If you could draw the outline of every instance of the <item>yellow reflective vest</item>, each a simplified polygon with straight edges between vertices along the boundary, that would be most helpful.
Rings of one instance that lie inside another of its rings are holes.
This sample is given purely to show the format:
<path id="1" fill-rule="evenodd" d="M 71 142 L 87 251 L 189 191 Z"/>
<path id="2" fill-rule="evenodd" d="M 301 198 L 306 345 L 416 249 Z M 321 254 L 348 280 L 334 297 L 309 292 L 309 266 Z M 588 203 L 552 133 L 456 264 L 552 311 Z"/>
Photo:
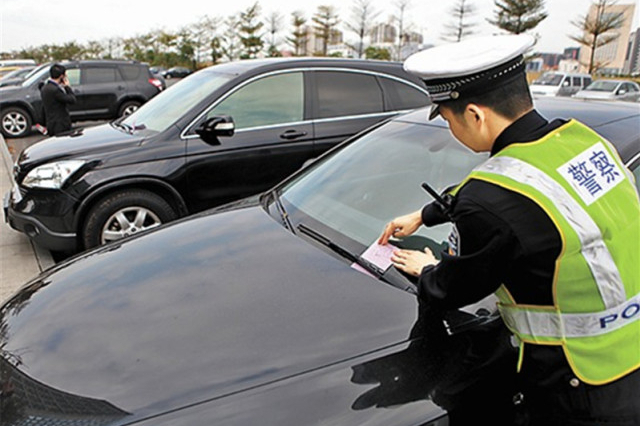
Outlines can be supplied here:
<path id="1" fill-rule="evenodd" d="M 526 196 L 546 212 L 559 232 L 563 247 L 556 261 L 553 282 L 553 306 L 524 305 L 515 301 L 504 284 L 498 289 L 499 308 L 506 325 L 523 342 L 542 345 L 561 345 L 567 360 L 576 376 L 586 383 L 604 384 L 626 375 L 640 366 L 640 204 L 633 176 L 623 164 L 614 148 L 598 134 L 574 119 L 537 141 L 511 144 L 470 173 L 467 179 L 483 180 Z"/>

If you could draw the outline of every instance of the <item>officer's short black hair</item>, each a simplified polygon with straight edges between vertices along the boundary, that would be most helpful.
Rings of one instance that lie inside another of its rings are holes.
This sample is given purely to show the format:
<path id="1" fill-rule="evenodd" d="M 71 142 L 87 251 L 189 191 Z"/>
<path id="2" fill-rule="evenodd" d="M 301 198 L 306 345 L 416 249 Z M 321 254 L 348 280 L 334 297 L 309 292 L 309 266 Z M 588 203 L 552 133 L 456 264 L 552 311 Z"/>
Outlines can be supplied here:
<path id="1" fill-rule="evenodd" d="M 494 89 L 481 95 L 467 96 L 462 99 L 449 100 L 438 103 L 449 109 L 456 115 L 461 115 L 465 110 L 467 105 L 472 103 L 490 108 L 498 114 L 508 119 L 513 120 L 519 117 L 526 112 L 533 108 L 533 103 L 525 73 L 519 73 L 517 77 L 499 85 Z"/>
<path id="2" fill-rule="evenodd" d="M 51 78 L 56 79 L 65 74 L 66 73 L 66 69 L 63 65 L 56 63 L 50 67 L 50 72 L 49 70 L 50 76 Z"/>

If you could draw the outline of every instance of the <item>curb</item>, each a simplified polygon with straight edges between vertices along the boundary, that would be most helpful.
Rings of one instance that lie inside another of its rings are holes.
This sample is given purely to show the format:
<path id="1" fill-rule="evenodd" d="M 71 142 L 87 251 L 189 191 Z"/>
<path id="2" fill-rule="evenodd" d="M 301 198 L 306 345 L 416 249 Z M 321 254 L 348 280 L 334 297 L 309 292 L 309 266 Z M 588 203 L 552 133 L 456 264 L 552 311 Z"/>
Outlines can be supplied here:
<path id="1" fill-rule="evenodd" d="M 28 240 L 33 250 L 36 261 L 41 272 L 56 264 L 49 251 L 37 245 L 30 240 Z M 15 184 L 13 173 L 13 160 L 9 151 L 5 138 L 0 134 L 0 149 L 3 159 L 3 165 L 9 177 L 12 184 Z"/>

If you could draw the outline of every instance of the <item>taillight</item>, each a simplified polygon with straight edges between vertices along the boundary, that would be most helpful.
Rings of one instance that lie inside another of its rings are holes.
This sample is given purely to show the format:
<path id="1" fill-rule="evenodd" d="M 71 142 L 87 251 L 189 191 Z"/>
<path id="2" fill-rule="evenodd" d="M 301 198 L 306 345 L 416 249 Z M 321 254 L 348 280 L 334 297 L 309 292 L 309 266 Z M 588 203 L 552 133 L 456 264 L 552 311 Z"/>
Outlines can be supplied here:
<path id="1" fill-rule="evenodd" d="M 150 78 L 149 77 L 148 82 L 156 87 L 160 90 L 163 90 L 162 83 L 159 79 L 155 78 Z"/>

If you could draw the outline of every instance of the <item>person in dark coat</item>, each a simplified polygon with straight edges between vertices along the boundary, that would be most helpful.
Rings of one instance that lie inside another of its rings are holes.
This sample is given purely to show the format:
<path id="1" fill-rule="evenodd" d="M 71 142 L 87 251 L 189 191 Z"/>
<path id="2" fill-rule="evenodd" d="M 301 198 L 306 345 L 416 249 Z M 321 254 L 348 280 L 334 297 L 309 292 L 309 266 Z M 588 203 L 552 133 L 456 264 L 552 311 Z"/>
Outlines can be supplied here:
<path id="1" fill-rule="evenodd" d="M 60 64 L 53 64 L 50 69 L 50 78 L 41 89 L 41 93 L 44 110 L 45 120 L 48 134 L 54 136 L 71 130 L 71 120 L 67 105 L 76 103 L 76 98 L 70 85 L 66 73 L 66 68 Z"/>

